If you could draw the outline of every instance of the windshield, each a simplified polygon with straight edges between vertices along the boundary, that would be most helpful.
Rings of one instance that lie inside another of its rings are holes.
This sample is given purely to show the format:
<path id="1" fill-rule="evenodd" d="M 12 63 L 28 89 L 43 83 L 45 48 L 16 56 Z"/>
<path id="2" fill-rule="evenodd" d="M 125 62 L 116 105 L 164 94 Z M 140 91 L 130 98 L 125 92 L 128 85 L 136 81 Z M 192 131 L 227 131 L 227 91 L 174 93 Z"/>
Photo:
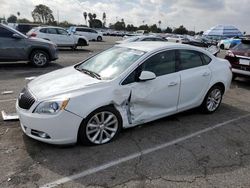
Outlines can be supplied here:
<path id="1" fill-rule="evenodd" d="M 233 48 L 232 49 L 236 51 L 249 52 L 250 52 L 250 44 L 241 43 L 237 45 Z"/>
<path id="2" fill-rule="evenodd" d="M 136 37 L 130 37 L 126 39 L 125 38 L 124 42 L 134 42 L 138 40 L 140 38 Z"/>
<path id="3" fill-rule="evenodd" d="M 146 53 L 145 52 L 133 49 L 126 48 L 122 47 L 114 47 L 101 53 L 93 57 L 76 67 L 79 70 L 87 70 L 100 76 L 100 79 L 105 80 L 110 80 L 115 78 L 121 74 L 123 72 L 142 56 Z"/>

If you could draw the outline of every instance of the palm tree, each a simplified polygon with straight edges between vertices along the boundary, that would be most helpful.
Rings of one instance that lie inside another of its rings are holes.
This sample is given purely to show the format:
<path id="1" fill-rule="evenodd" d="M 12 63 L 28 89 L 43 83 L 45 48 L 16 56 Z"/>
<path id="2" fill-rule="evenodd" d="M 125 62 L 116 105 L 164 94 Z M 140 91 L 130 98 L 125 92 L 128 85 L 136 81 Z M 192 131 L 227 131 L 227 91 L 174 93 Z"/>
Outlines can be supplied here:
<path id="1" fill-rule="evenodd" d="M 106 13 L 104 11 L 102 19 L 103 21 L 103 27 L 105 27 L 106 23 Z"/>
<path id="2" fill-rule="evenodd" d="M 161 21 L 160 20 L 158 21 L 159 27 L 160 29 L 161 27 Z"/>
<path id="3" fill-rule="evenodd" d="M 17 12 L 18 18 L 20 16 L 20 12 Z"/>
<path id="4" fill-rule="evenodd" d="M 94 12 L 93 17 L 93 19 L 96 19 L 97 16 Z"/>
<path id="5" fill-rule="evenodd" d="M 84 12 L 83 15 L 85 20 L 86 26 L 87 24 L 87 12 Z"/>

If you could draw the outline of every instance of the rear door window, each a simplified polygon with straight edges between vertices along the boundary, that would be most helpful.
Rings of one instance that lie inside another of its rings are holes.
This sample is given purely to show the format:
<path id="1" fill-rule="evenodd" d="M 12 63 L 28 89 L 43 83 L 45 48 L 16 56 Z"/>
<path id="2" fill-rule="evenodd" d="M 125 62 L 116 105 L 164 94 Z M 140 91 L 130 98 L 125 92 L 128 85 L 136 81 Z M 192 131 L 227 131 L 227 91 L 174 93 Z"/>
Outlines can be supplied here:
<path id="1" fill-rule="evenodd" d="M 177 51 L 179 52 L 179 58 L 180 62 L 179 67 L 180 70 L 184 70 L 192 68 L 198 67 L 203 65 L 203 62 L 201 57 L 199 53 L 191 50 L 181 50 Z"/>
<path id="2" fill-rule="evenodd" d="M 54 28 L 47 28 L 47 33 L 52 34 L 57 34 L 57 30 Z"/>

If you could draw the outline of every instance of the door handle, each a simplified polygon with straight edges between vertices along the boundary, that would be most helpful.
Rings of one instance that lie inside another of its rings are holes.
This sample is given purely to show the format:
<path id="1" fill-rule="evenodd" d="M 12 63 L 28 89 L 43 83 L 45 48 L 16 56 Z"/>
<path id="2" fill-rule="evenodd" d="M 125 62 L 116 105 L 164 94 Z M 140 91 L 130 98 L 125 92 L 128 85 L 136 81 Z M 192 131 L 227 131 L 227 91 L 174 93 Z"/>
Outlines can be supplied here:
<path id="1" fill-rule="evenodd" d="M 211 74 L 208 72 L 204 72 L 202 76 L 209 76 Z"/>
<path id="2" fill-rule="evenodd" d="M 171 82 L 167 85 L 170 87 L 170 86 L 174 86 L 178 84 L 177 82 Z"/>

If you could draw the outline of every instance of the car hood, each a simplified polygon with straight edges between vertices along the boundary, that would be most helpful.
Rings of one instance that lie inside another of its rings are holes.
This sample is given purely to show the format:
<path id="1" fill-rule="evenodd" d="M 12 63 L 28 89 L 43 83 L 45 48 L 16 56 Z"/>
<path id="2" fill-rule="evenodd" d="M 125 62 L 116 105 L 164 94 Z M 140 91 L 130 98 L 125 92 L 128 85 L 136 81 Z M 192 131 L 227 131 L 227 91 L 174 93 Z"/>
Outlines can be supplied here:
<path id="1" fill-rule="evenodd" d="M 29 37 L 28 39 L 33 42 L 38 42 L 50 44 L 55 44 L 53 42 L 43 39 L 35 37 Z"/>
<path id="2" fill-rule="evenodd" d="M 73 67 L 67 67 L 69 68 L 65 68 L 48 73 L 38 77 L 29 83 L 28 86 L 29 90 L 33 93 L 38 100 L 41 99 L 53 98 L 59 95 L 68 94 L 71 92 L 79 90 L 104 81 L 93 78 L 81 72 L 80 72 Z"/>

